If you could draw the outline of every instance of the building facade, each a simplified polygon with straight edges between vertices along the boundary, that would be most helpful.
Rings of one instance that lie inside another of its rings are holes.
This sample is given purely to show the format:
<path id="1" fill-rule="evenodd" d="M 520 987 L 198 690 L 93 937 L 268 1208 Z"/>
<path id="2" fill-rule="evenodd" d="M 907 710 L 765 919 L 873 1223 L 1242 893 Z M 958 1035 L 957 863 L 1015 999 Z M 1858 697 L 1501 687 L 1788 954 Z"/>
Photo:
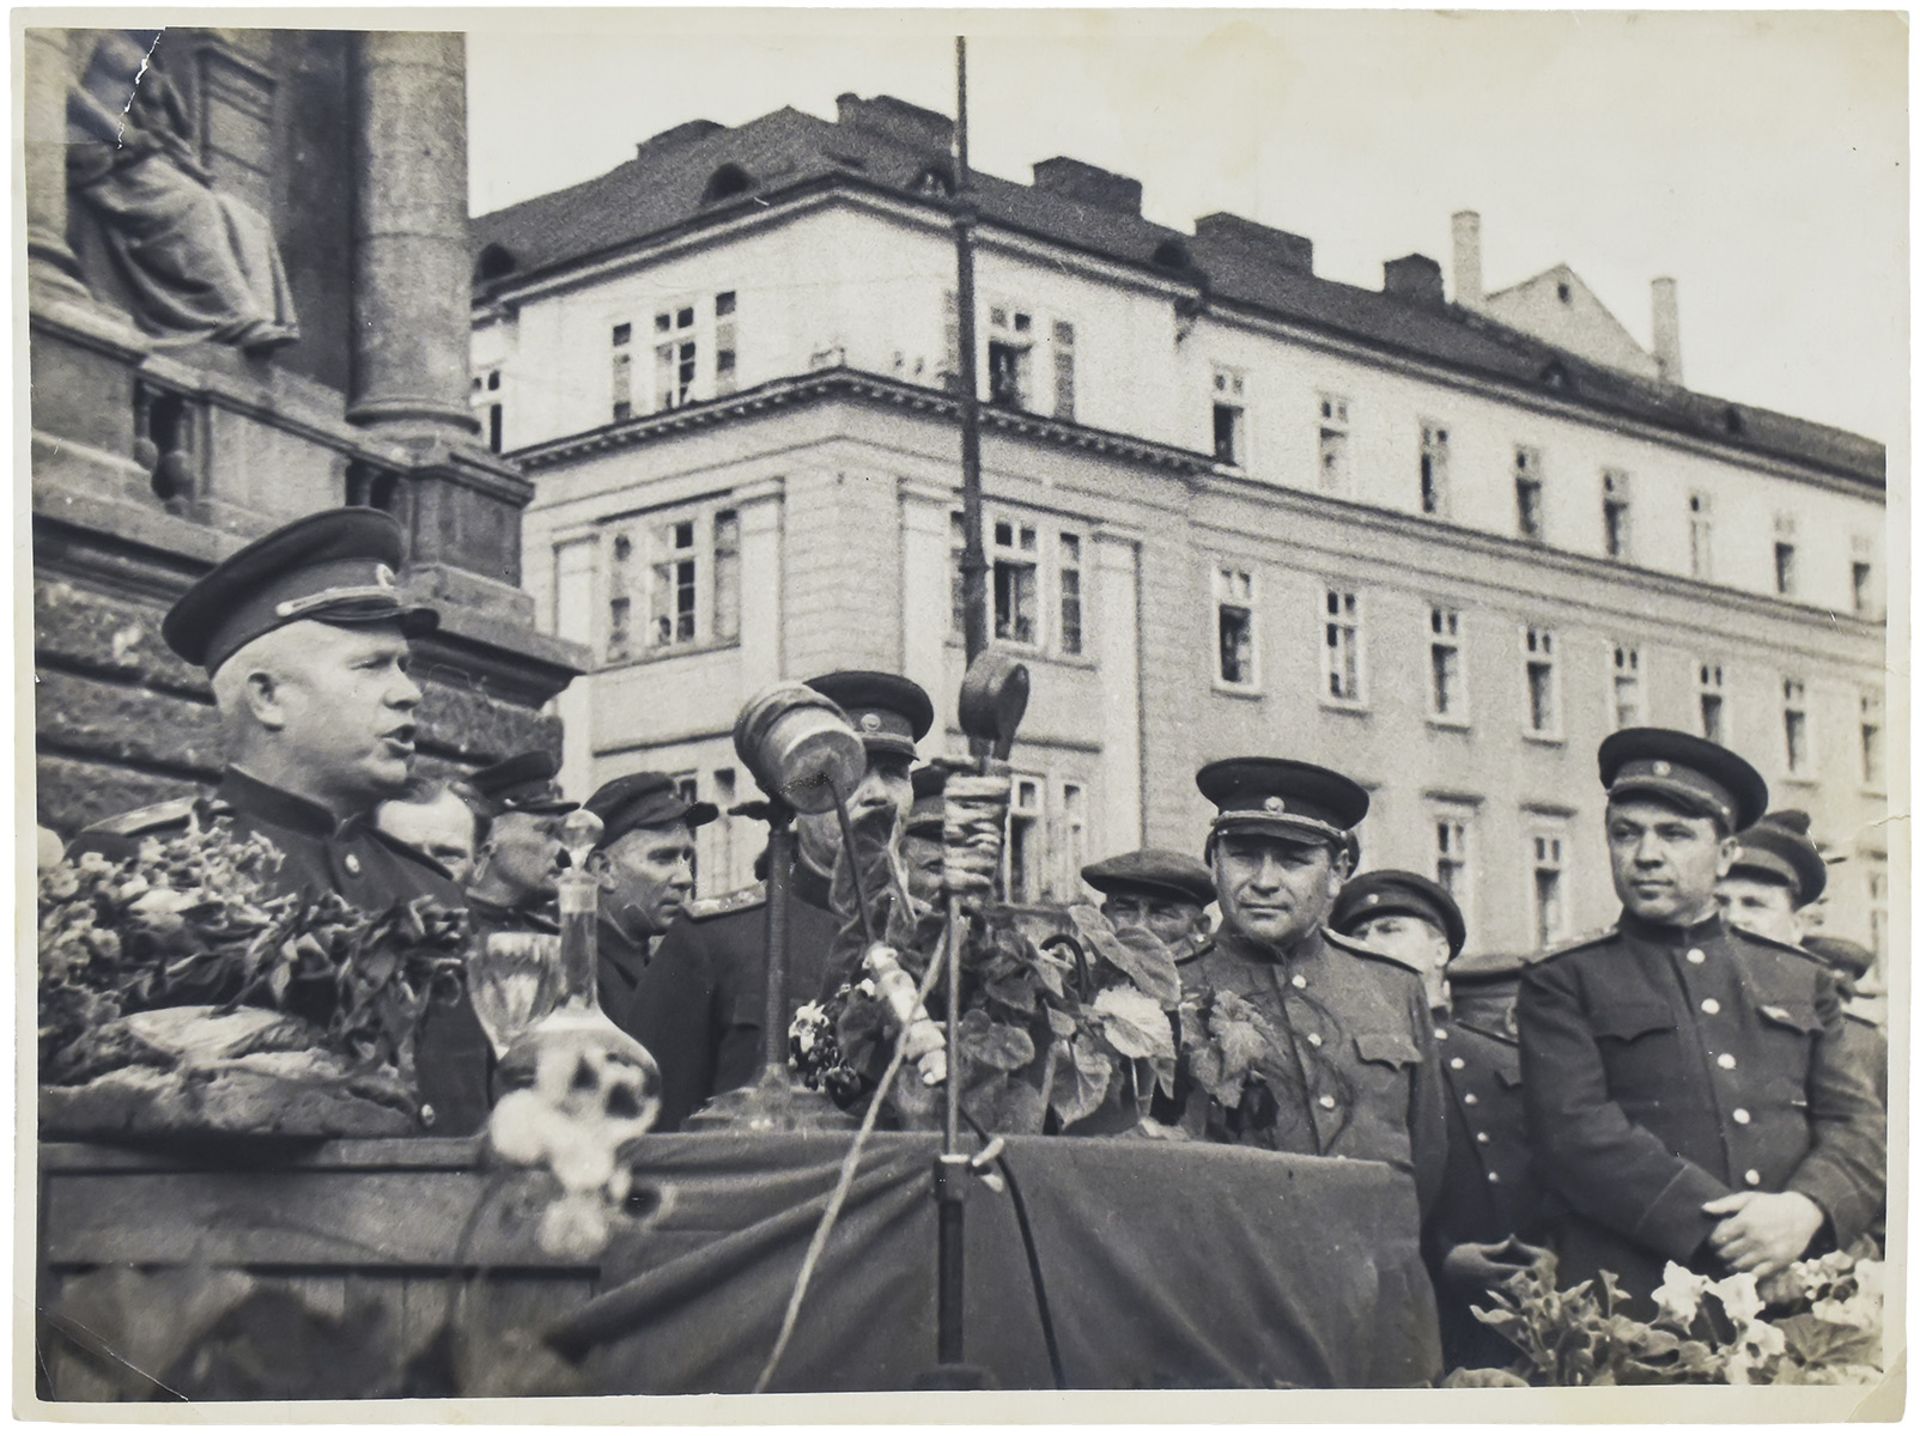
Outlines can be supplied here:
<path id="1" fill-rule="evenodd" d="M 1142 220 L 1138 184 L 1063 157 L 1037 164 L 1032 186 L 977 176 L 979 352 L 992 634 L 1031 665 L 1034 697 L 1019 743 L 1008 884 L 1016 901 L 1077 896 L 1081 862 L 1144 842 L 1198 851 L 1207 815 L 1192 775 L 1208 759 L 1256 751 L 1338 766 L 1371 789 L 1362 863 L 1433 872 L 1462 899 L 1477 951 L 1527 951 L 1612 920 L 1594 749 L 1612 728 L 1647 722 L 1702 731 L 1744 752 L 1850 863 L 1836 870 L 1830 927 L 1884 944 L 1887 920 L 1886 795 L 1892 767 L 1884 631 L 1885 450 L 1870 441 L 1614 370 L 1446 298 L 1439 265 L 1418 255 L 1388 262 L 1379 292 L 1314 277 L 1310 241 L 1230 215 L 1207 216 L 1187 235 Z M 656 138 L 610 175 L 477 220 L 473 398 L 479 423 L 534 481 L 522 566 L 543 629 L 593 649 L 596 669 L 559 699 L 572 790 L 645 766 L 675 773 L 722 806 L 752 790 L 729 741 L 738 704 L 759 685 L 841 666 L 890 667 L 926 685 L 949 724 L 923 748 L 965 751 L 952 717 L 960 678 L 957 352 L 946 119 L 898 101 L 843 96 L 837 124 L 785 110 L 731 130 L 697 121 Z M 759 842 L 736 821 L 704 835 L 702 887 L 742 881 Z"/>

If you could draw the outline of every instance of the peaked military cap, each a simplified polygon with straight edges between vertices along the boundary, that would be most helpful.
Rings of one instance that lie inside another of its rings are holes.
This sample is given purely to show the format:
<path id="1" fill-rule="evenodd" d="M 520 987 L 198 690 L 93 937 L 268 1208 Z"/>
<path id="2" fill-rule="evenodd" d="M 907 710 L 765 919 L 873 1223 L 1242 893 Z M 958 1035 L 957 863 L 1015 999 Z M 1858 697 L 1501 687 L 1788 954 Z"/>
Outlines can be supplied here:
<path id="1" fill-rule="evenodd" d="M 491 807 L 501 812 L 521 812 L 537 814 L 558 814 L 572 811 L 580 805 L 566 800 L 555 780 L 559 767 L 558 760 L 548 751 L 534 750 L 515 755 L 475 772 L 465 780 L 465 786 Z"/>
<path id="2" fill-rule="evenodd" d="M 584 806 L 601 818 L 605 826 L 598 846 L 605 849 L 629 833 L 641 829 L 663 828 L 682 822 L 695 829 L 717 819 L 719 809 L 711 803 L 686 798 L 673 778 L 662 772 L 649 771 L 618 777 L 604 784 L 590 796 Z"/>
<path id="3" fill-rule="evenodd" d="M 1761 817 L 1767 807 L 1768 791 L 1764 779 L 1747 761 L 1727 748 L 1689 733 L 1661 728 L 1631 728 L 1612 733 L 1601 743 L 1598 752 L 1600 777 L 1611 798 L 1645 793 L 1666 799 L 1690 813 L 1719 819 L 1730 833 L 1749 827 Z"/>
<path id="4" fill-rule="evenodd" d="M 179 657 L 212 673 L 243 646 L 275 629 L 303 619 L 339 625 L 397 622 L 410 637 L 436 628 L 439 614 L 431 606 L 411 601 L 396 585 L 395 570 L 405 561 L 403 530 L 389 514 L 369 508 L 348 507 L 315 513 L 289 523 L 249 543 L 201 577 L 173 605 L 162 622 L 162 638 Z"/>
<path id="5" fill-rule="evenodd" d="M 1088 885 L 1105 894 L 1144 892 L 1152 896 L 1205 906 L 1216 900 L 1215 884 L 1207 867 L 1186 854 L 1164 849 L 1149 848 L 1110 857 L 1081 868 L 1081 876 Z"/>
<path id="6" fill-rule="evenodd" d="M 850 670 L 831 673 L 807 680 L 807 685 L 840 706 L 869 751 L 916 757 L 916 744 L 930 729 L 935 718 L 931 698 L 918 684 L 902 676 L 877 671 Z"/>
<path id="7" fill-rule="evenodd" d="M 1275 758 L 1247 757 L 1220 760 L 1203 766 L 1195 777 L 1198 788 L 1219 810 L 1212 821 L 1209 838 L 1228 831 L 1260 831 L 1304 841 L 1331 843 L 1348 852 L 1355 850 L 1350 831 L 1364 818 L 1370 804 L 1366 790 L 1342 774 L 1309 763 Z"/>
<path id="8" fill-rule="evenodd" d="M 1796 909 L 1818 900 L 1827 885 L 1826 865 L 1813 841 L 1802 832 L 1780 823 L 1771 815 L 1736 835 L 1741 849 L 1728 875 L 1742 874 L 1779 883 L 1791 890 Z"/>
<path id="9" fill-rule="evenodd" d="M 1812 934 L 1803 939 L 1801 946 L 1828 965 L 1852 974 L 1856 979 L 1863 976 L 1874 966 L 1876 959 L 1871 949 L 1856 941 L 1842 937 L 1824 934 Z"/>
<path id="10" fill-rule="evenodd" d="M 911 774 L 913 801 L 904 826 L 905 833 L 938 836 L 944 831 L 944 790 L 952 771 L 945 763 L 934 762 L 915 769 Z"/>
<path id="11" fill-rule="evenodd" d="M 1439 884 L 1419 874 L 1402 870 L 1375 870 L 1346 881 L 1332 909 L 1329 926 L 1345 935 L 1351 935 L 1360 924 L 1382 915 L 1410 915 L 1425 920 L 1445 936 L 1451 956 L 1457 957 L 1466 939 L 1464 920 L 1456 901 Z"/>
<path id="12" fill-rule="evenodd" d="M 1528 964 L 1524 956 L 1506 954 L 1502 955 L 1479 955 L 1449 964 L 1446 969 L 1446 977 L 1450 986 L 1457 990 L 1471 991 L 1517 983 Z"/>

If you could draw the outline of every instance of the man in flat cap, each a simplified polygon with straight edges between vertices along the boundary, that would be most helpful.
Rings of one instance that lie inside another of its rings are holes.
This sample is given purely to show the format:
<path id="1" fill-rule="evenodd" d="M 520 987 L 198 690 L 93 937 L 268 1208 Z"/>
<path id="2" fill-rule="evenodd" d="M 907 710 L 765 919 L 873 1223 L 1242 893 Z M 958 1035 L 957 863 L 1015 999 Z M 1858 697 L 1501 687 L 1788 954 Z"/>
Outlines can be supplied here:
<path id="1" fill-rule="evenodd" d="M 336 892 L 367 912 L 423 896 L 449 907 L 464 908 L 462 893 L 436 864 L 373 826 L 376 804 L 405 790 L 414 756 L 421 691 L 409 675 L 410 639 L 437 626 L 435 610 L 409 601 L 396 586 L 395 571 L 405 557 L 402 531 L 389 515 L 362 507 L 309 514 L 248 544 L 195 582 L 167 613 L 161 635 L 172 651 L 209 674 L 226 746 L 227 766 L 212 802 L 240 836 L 262 835 L 285 855 L 272 883 L 281 891 Z M 423 1123 L 439 1135 L 474 1131 L 486 1117 L 487 1047 L 465 993 L 430 1010 L 417 1049 Z M 182 800 L 107 819 L 77 836 L 74 851 L 98 851 L 116 859 L 136 854 L 143 840 L 185 829 L 193 803 Z"/>
<path id="2" fill-rule="evenodd" d="M 1715 894 L 1730 923 L 1784 943 L 1799 945 L 1805 934 L 1798 913 L 1821 897 L 1827 886 L 1827 866 L 1808 833 L 1808 818 L 1803 811 L 1792 810 L 1768 814 L 1735 837 L 1739 850 Z"/>
<path id="3" fill-rule="evenodd" d="M 1767 807 L 1766 783 L 1738 754 L 1687 733 L 1642 728 L 1613 733 L 1599 747 L 1600 778 L 1607 791 L 1606 838 L 1621 915 L 1616 929 L 1548 955 L 1526 970 L 1518 1010 L 1528 1124 L 1540 1177 L 1554 1203 L 1563 1284 L 1612 1270 L 1643 1314 L 1669 1260 L 1708 1275 L 1752 1272 L 1766 1295 L 1772 1278 L 1803 1255 L 1850 1243 L 1869 1226 L 1884 1194 L 1885 1114 L 1840 1040 L 1845 1022 L 1831 974 L 1801 949 L 1728 924 L 1714 893 L 1738 856 L 1736 835 L 1756 822 Z"/>
<path id="4" fill-rule="evenodd" d="M 557 865 L 561 858 L 561 821 L 579 805 L 567 800 L 557 784 L 558 759 L 548 751 L 532 750 L 511 756 L 471 774 L 462 786 L 476 817 L 479 844 L 467 891 L 476 924 L 484 934 L 507 933 L 558 935 L 559 925 L 555 909 Z"/>
<path id="5" fill-rule="evenodd" d="M 758 1073 L 763 1043 L 767 965 L 765 889 L 759 886 L 708 902 L 694 902 L 663 940 L 637 983 L 632 1001 L 633 1033 L 653 1052 L 662 1069 L 662 1103 L 658 1130 L 674 1130 L 712 1096 L 748 1084 Z M 807 681 L 844 711 L 867 749 L 867 771 L 846 802 L 853 825 L 862 829 L 886 812 L 896 823 L 903 819 L 912 801 L 911 769 L 918 741 L 932 728 L 932 701 L 920 686 L 895 674 L 846 670 Z M 842 843 L 836 814 L 800 814 L 795 821 L 798 855 L 791 877 L 788 919 L 786 999 L 789 1012 L 824 995 L 826 961 L 843 924 L 831 905 L 832 878 Z"/>
<path id="6" fill-rule="evenodd" d="M 1213 878 L 1207 867 L 1189 856 L 1167 849 L 1148 848 L 1103 859 L 1080 869 L 1083 881 L 1104 896 L 1100 910 L 1116 930 L 1131 927 L 1146 929 L 1167 946 L 1177 960 L 1194 954 L 1206 943 L 1210 925 L 1206 910 L 1216 897 Z"/>
<path id="7" fill-rule="evenodd" d="M 598 925 L 599 995 L 603 1009 L 622 1028 L 631 1027 L 633 993 L 656 945 L 691 902 L 695 879 L 695 833 L 720 815 L 713 804 L 686 797 L 675 780 L 665 773 L 648 771 L 612 779 L 591 795 L 584 806 L 605 823 L 596 851 L 605 857 L 608 887 L 603 891 Z"/>
<path id="8" fill-rule="evenodd" d="M 1509 1013 L 1474 1006 L 1479 988 L 1504 981 L 1517 987 L 1518 960 L 1484 960 L 1463 968 L 1458 959 L 1466 938 L 1465 920 L 1452 895 L 1432 879 L 1403 870 L 1375 870 L 1346 883 L 1334 905 L 1331 928 L 1406 962 L 1418 972 L 1434 1014 L 1438 1073 L 1447 1093 L 1447 1157 L 1441 1192 L 1426 1229 L 1427 1252 L 1440 1302 L 1442 1342 L 1449 1366 L 1506 1366 L 1512 1347 L 1472 1315 L 1473 1305 L 1488 1306 L 1492 1289 L 1537 1258 L 1541 1222 L 1537 1189 L 1531 1178 L 1520 1086 L 1518 1044 Z M 1467 1000 L 1455 1007 L 1456 991 Z"/>

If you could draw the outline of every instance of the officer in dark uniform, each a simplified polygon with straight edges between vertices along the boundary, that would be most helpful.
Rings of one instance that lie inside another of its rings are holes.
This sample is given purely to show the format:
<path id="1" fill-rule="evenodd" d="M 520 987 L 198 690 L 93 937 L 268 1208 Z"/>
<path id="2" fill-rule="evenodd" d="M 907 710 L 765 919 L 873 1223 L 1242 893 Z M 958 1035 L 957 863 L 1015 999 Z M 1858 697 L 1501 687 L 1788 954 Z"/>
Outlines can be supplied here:
<path id="1" fill-rule="evenodd" d="M 368 912 L 424 896 L 452 909 L 466 902 L 443 868 L 373 826 L 371 814 L 381 800 L 404 791 L 413 759 L 420 690 L 408 675 L 409 639 L 437 625 L 435 610 L 408 600 L 394 582 L 405 551 L 400 527 L 377 510 L 346 507 L 298 519 L 245 546 L 193 584 L 166 614 L 161 635 L 173 652 L 209 673 L 227 745 L 228 765 L 211 802 L 241 836 L 264 836 L 285 856 L 270 884 L 279 892 L 335 893 Z M 429 1010 L 417 1048 L 422 1123 L 441 1135 L 475 1131 L 486 1117 L 487 1045 L 465 993 Z M 81 832 L 72 847 L 118 859 L 135 855 L 145 838 L 170 836 L 187 827 L 193 800 L 180 800 L 112 818 Z"/>
<path id="2" fill-rule="evenodd" d="M 662 1104 L 658 1130 L 675 1130 L 710 1097 L 751 1082 L 762 1060 L 767 962 L 764 884 L 708 902 L 695 902 L 667 934 L 637 982 L 632 1000 L 633 1032 L 658 1059 L 662 1073 Z M 884 807 L 903 818 L 911 803 L 910 771 L 918 742 L 932 727 L 932 701 L 917 684 L 893 674 L 852 670 L 809 680 L 809 685 L 839 705 L 865 742 L 868 770 L 846 805 L 854 822 Z M 843 924 L 830 905 L 832 873 L 841 846 L 837 817 L 832 812 L 796 818 L 798 857 L 791 874 L 786 993 L 788 1012 L 825 995 L 826 961 Z"/>
<path id="3" fill-rule="evenodd" d="M 1185 854 L 1165 849 L 1148 848 L 1110 857 L 1080 869 L 1085 883 L 1104 895 L 1101 911 L 1115 928 L 1138 927 L 1151 932 L 1170 948 L 1177 958 L 1189 956 L 1206 943 L 1209 926 L 1206 909 L 1216 899 L 1213 878 L 1206 866 Z"/>
<path id="4" fill-rule="evenodd" d="M 1884 1194 L 1885 1112 L 1839 1046 L 1844 1020 L 1831 974 L 1802 950 L 1729 926 L 1715 901 L 1715 886 L 1737 857 L 1734 835 L 1762 816 L 1768 798 L 1764 781 L 1741 757 L 1706 740 L 1670 730 L 1630 729 L 1610 735 L 1598 750 L 1613 879 L 1624 908 L 1616 930 L 1550 954 L 1525 972 L 1518 1011 L 1527 1116 L 1539 1178 L 1555 1203 L 1561 1279 L 1567 1285 L 1611 1269 L 1643 1313 L 1669 1259 L 1709 1275 L 1752 1271 L 1763 1283 L 1803 1254 L 1850 1243 L 1868 1227 Z"/>
<path id="5" fill-rule="evenodd" d="M 695 831 L 719 817 L 716 805 L 686 798 L 673 778 L 661 772 L 644 772 L 616 778 L 598 788 L 584 806 L 602 819 L 604 826 L 597 850 L 608 864 L 598 923 L 599 996 L 602 1007 L 619 1026 L 631 1029 L 633 994 L 653 948 L 686 909 L 694 891 Z"/>
<path id="6" fill-rule="evenodd" d="M 1428 1255 L 1440 1301 L 1442 1341 L 1449 1366 L 1508 1366 L 1514 1348 L 1472 1315 L 1473 1305 L 1488 1306 L 1490 1290 L 1537 1258 L 1541 1221 L 1538 1193 L 1531 1179 L 1520 1084 L 1518 1043 L 1509 1014 L 1476 1003 L 1478 992 L 1497 985 L 1516 986 L 1521 964 L 1512 958 L 1459 964 L 1466 936 L 1463 914 L 1445 888 L 1417 873 L 1381 869 L 1355 878 L 1342 888 L 1330 926 L 1368 945 L 1396 944 L 1424 976 L 1429 996 L 1439 995 L 1434 1036 L 1447 1097 L 1448 1155 L 1441 1192 L 1426 1229 Z"/>
<path id="7" fill-rule="evenodd" d="M 1797 946 L 1805 935 L 1799 913 L 1822 897 L 1827 885 L 1827 865 L 1808 834 L 1807 814 L 1791 810 L 1766 816 L 1737 835 L 1738 852 L 1726 876 L 1717 884 L 1716 896 L 1730 924 Z"/>
<path id="8" fill-rule="evenodd" d="M 554 755 L 542 749 L 516 754 L 471 774 L 462 784 L 478 822 L 478 850 L 467 894 L 476 925 L 484 933 L 517 933 L 558 934 L 555 878 L 562 855 L 560 839 L 561 820 L 580 805 L 566 799 L 556 780 L 559 764 Z"/>

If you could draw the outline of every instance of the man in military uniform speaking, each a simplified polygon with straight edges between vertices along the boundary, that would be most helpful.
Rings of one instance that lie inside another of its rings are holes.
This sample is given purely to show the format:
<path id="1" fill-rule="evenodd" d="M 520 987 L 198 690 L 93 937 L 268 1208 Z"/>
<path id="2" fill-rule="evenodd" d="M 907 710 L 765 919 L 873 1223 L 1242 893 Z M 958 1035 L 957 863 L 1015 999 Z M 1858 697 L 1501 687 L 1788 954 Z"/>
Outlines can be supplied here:
<path id="1" fill-rule="evenodd" d="M 632 993 L 630 1030 L 656 1056 L 662 1071 L 660 1130 L 674 1130 L 711 1096 L 748 1084 L 760 1068 L 767 968 L 764 886 L 707 902 L 695 902 L 662 941 Z M 809 685 L 840 706 L 864 741 L 868 770 L 846 804 L 856 827 L 889 809 L 899 822 L 911 806 L 914 747 L 933 725 L 933 704 L 923 689 L 899 675 L 851 670 L 809 680 Z M 842 847 L 836 814 L 801 814 L 795 821 L 798 855 L 791 878 L 786 991 L 788 1011 L 822 996 L 826 959 L 842 925 L 830 902 L 833 870 Z"/>
<path id="2" fill-rule="evenodd" d="M 1616 929 L 1542 958 L 1524 976 L 1518 1011 L 1528 1123 L 1540 1180 L 1564 1209 L 1556 1218 L 1563 1284 L 1612 1270 L 1643 1312 L 1670 1259 L 1703 1273 L 1752 1272 L 1763 1284 L 1808 1251 L 1850 1243 L 1869 1227 L 1884 1192 L 1886 1119 L 1861 1073 L 1840 1051 L 1843 1019 L 1832 976 L 1803 950 L 1728 926 L 1714 892 L 1738 853 L 1734 837 L 1767 807 L 1765 781 L 1738 755 L 1689 733 L 1631 728 L 1608 736 L 1599 749 L 1600 776 L 1607 789 L 1606 838 L 1622 914 Z"/>
<path id="3" fill-rule="evenodd" d="M 372 509 L 346 508 L 305 516 L 247 545 L 194 583 L 165 616 L 161 636 L 175 653 L 209 673 L 229 760 L 213 802 L 241 836 L 262 835 L 285 855 L 274 884 L 283 891 L 336 892 L 368 912 L 423 895 L 451 908 L 465 908 L 464 898 L 443 869 L 415 850 L 375 829 L 370 816 L 380 801 L 405 790 L 414 754 L 419 688 L 409 675 L 409 638 L 437 626 L 435 610 L 406 600 L 395 585 L 394 569 L 403 562 L 404 536 L 392 517 Z M 423 1122 L 439 1135 L 474 1131 L 487 1116 L 485 1038 L 464 994 L 429 1011 L 418 1050 Z M 186 827 L 192 802 L 183 800 L 104 821 L 76 837 L 74 851 L 98 851 L 116 859 L 136 854 L 144 839 Z"/>

